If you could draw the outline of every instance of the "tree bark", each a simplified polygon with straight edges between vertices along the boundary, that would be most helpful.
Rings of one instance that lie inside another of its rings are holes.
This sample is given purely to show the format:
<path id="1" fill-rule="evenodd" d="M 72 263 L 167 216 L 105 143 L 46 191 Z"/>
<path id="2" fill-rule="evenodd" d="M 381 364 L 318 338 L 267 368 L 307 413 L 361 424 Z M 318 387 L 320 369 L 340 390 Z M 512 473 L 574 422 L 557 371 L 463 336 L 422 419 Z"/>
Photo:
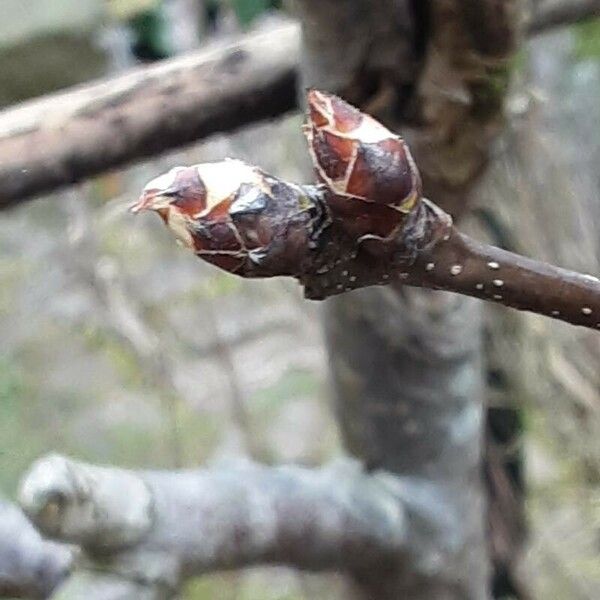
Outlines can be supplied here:
<path id="1" fill-rule="evenodd" d="M 52 592 L 68 575 L 72 567 L 74 552 L 66 546 L 52 542 L 43 539 L 38 532 L 16 506 L 0 501 L 0 597 L 23 598 L 48 598 Z"/>
<path id="2" fill-rule="evenodd" d="M 482 481 L 483 378 L 479 305 L 473 301 L 417 290 L 368 289 L 342 295 L 328 302 L 326 329 L 336 395 L 336 409 L 346 447 L 370 469 L 383 469 L 436 499 L 428 505 L 417 493 L 407 495 L 407 521 L 415 536 L 426 540 L 426 547 L 410 547 L 405 569 L 392 575 L 376 571 L 354 574 L 365 598 L 488 598 L 490 581 L 485 531 L 485 502 Z M 519 2 L 478 2 L 477 19 L 469 18 L 473 3 L 439 0 L 423 3 L 382 1 L 376 8 L 369 1 L 326 2 L 298 1 L 304 32 L 303 86 L 327 86 L 378 117 L 408 138 L 424 177 L 424 192 L 457 216 L 464 212 L 473 187 L 488 163 L 491 144 L 502 127 L 502 110 L 511 59 L 518 44 L 521 15 Z M 440 517 L 445 527 L 432 526 Z"/>
<path id="3" fill-rule="evenodd" d="M 136 159 L 150 156 L 222 131 L 229 131 L 250 122 L 278 116 L 296 107 L 295 82 L 299 40 L 299 33 L 295 24 L 287 22 L 246 37 L 237 43 L 219 43 L 195 53 L 154 66 L 136 69 L 115 79 L 93 84 L 24 104 L 0 113 L 0 209 L 26 198 L 80 181 Z"/>
<path id="4" fill-rule="evenodd" d="M 402 505 L 403 490 L 385 475 L 369 476 L 357 463 L 341 462 L 319 469 L 284 466 L 273 468 L 246 462 L 218 465 L 213 469 L 173 472 L 139 472 L 92 466 L 54 455 L 40 459 L 23 479 L 19 495 L 21 504 L 38 529 L 47 536 L 80 545 L 84 554 L 76 572 L 54 596 L 64 600 L 127 598 L 165 599 L 173 597 L 185 578 L 217 570 L 230 569 L 259 564 L 284 564 L 313 571 L 384 568 L 395 573 L 404 547 L 408 542 Z"/>

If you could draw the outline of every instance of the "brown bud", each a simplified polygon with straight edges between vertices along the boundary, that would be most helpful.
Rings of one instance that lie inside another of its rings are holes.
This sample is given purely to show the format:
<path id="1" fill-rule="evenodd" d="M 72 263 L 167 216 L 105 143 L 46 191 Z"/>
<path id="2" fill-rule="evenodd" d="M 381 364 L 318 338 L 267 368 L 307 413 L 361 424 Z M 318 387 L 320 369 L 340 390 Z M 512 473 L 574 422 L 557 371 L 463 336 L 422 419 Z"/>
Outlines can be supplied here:
<path id="1" fill-rule="evenodd" d="M 308 116 L 305 130 L 317 175 L 336 196 L 384 205 L 402 213 L 409 213 L 421 196 L 421 180 L 416 166 L 406 143 L 370 116 L 363 113 L 336 96 L 312 89 L 308 94 Z"/>
<path id="2" fill-rule="evenodd" d="M 328 222 L 322 202 L 307 189 L 285 183 L 237 160 L 227 160 L 222 162 L 201 164 L 188 167 L 177 167 L 147 184 L 138 203 L 131 209 L 135 212 L 144 209 L 156 210 L 181 242 L 205 260 L 227 271 L 248 277 L 259 277 L 265 275 L 298 275 L 313 240 Z"/>

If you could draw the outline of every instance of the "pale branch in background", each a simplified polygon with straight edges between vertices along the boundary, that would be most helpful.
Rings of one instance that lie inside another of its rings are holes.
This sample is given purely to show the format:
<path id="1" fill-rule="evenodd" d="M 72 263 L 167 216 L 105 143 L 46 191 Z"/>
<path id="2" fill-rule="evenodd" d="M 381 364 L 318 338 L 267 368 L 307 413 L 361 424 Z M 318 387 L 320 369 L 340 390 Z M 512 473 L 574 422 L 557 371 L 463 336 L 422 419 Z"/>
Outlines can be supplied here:
<path id="1" fill-rule="evenodd" d="M 43 539 L 30 522 L 17 507 L 0 500 L 0 597 L 23 598 L 48 598 L 52 592 L 68 575 L 71 570 L 75 551 L 67 546 Z"/>
<path id="2" fill-rule="evenodd" d="M 0 209 L 35 196 L 75 183 L 129 163 L 198 140 L 214 133 L 232 130 L 251 123 L 281 115 L 297 107 L 296 82 L 300 59 L 300 33 L 297 23 L 285 22 L 242 37 L 234 43 L 220 43 L 194 53 L 153 66 L 136 68 L 123 75 L 24 103 L 0 113 Z M 540 33 L 551 28 L 600 15 L 600 0 L 571 0 L 567 2 L 545 2 L 535 5 L 527 25 L 529 33 Z"/>
<path id="3" fill-rule="evenodd" d="M 74 274 L 85 286 L 98 313 L 102 315 L 104 324 L 134 359 L 145 379 L 159 397 L 168 415 L 171 466 L 178 467 L 182 463 L 177 418 L 177 410 L 183 394 L 177 379 L 174 365 L 156 333 L 139 310 L 139 304 L 128 288 L 118 265 L 100 253 L 97 233 L 88 207 L 79 201 L 71 194 L 70 201 L 67 205 L 70 233 L 66 259 Z"/>
<path id="4" fill-rule="evenodd" d="M 0 114 L 0 209 L 22 199 L 80 181 L 137 159 L 148 157 L 219 132 L 232 130 L 251 122 L 276 117 L 296 107 L 295 82 L 300 40 L 298 25 L 288 22 L 245 37 L 235 43 L 218 43 L 194 53 L 153 66 L 134 69 L 121 76 L 28 102 Z"/>
<path id="5" fill-rule="evenodd" d="M 308 92 L 308 114 L 305 129 L 319 185 L 294 185 L 271 176 L 256 168 L 235 160 L 176 168 L 148 183 L 133 211 L 148 209 L 157 212 L 181 242 L 201 258 L 225 270 L 243 277 L 293 276 L 300 281 L 308 298 L 320 299 L 372 285 L 401 284 L 455 292 L 600 330 L 600 279 L 561 269 L 472 240 L 455 229 L 450 216 L 422 196 L 420 176 L 407 145 L 375 120 L 335 96 L 314 90 Z"/>
<path id="6" fill-rule="evenodd" d="M 317 470 L 293 466 L 267 467 L 244 461 L 214 468 L 175 472 L 130 471 L 94 466 L 53 455 L 38 460 L 23 479 L 19 495 L 21 505 L 38 529 L 51 538 L 81 545 L 84 557 L 77 572 L 58 594 L 60 598 L 113 598 L 107 590 L 124 589 L 134 590 L 138 598 L 169 598 L 185 578 L 213 571 L 259 564 L 284 564 L 315 571 L 332 570 L 369 569 L 372 565 L 395 564 L 407 540 L 408 528 L 401 500 L 401 490 L 384 475 L 368 475 L 358 463 L 342 462 Z M 86 571 L 86 559 L 93 560 L 93 565 Z"/>

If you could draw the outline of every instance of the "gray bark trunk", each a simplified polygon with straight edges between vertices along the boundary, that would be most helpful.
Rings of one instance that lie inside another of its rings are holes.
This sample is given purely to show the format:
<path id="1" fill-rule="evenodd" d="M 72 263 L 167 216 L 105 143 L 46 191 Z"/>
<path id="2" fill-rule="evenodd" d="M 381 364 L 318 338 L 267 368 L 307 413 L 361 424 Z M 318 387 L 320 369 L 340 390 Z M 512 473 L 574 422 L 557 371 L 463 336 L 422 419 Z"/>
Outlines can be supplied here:
<path id="1" fill-rule="evenodd" d="M 486 506 L 482 482 L 483 380 L 480 309 L 477 302 L 440 293 L 412 290 L 370 289 L 341 296 L 327 303 L 326 327 L 338 418 L 346 448 L 369 468 L 392 471 L 404 487 L 408 522 L 417 543 L 408 549 L 399 573 L 354 573 L 365 598 L 487 598 L 490 590 L 485 528 Z M 363 106 L 406 135 L 412 143 L 425 178 L 425 193 L 456 214 L 462 213 L 472 186 L 488 162 L 489 145 L 501 127 L 504 88 L 495 79 L 508 77 L 508 59 L 516 47 L 519 2 L 478 3 L 476 24 L 466 3 L 438 0 L 426 3 L 390 1 L 375 3 L 358 0 L 332 3 L 306 0 L 297 3 L 304 25 L 303 86 L 326 87 Z M 480 73 L 479 87 L 473 80 L 469 67 Z M 470 53 L 470 60 L 461 60 L 462 53 Z M 498 69 L 488 68 L 493 58 Z"/>

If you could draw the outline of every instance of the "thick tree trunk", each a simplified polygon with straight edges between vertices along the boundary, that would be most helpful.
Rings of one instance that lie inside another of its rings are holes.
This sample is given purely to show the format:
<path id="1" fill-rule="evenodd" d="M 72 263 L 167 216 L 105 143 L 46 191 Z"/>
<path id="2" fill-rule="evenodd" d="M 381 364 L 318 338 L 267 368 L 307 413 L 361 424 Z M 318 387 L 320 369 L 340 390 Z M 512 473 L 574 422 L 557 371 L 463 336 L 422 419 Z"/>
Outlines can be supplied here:
<path id="1" fill-rule="evenodd" d="M 421 544 L 410 548 L 403 571 L 385 578 L 376 572 L 358 574 L 369 598 L 487 598 L 487 561 L 483 528 L 484 502 L 480 478 L 482 401 L 481 360 L 479 310 L 475 303 L 441 293 L 431 294 L 424 292 L 376 293 L 364 290 L 328 303 L 327 332 L 333 375 L 336 386 L 336 407 L 346 446 L 370 468 L 394 472 L 404 489 L 409 522 Z"/>
<path id="2" fill-rule="evenodd" d="M 418 290 L 370 289 L 340 296 L 328 303 L 326 325 L 338 416 L 347 449 L 370 469 L 384 469 L 395 474 L 405 493 L 409 525 L 422 543 L 408 548 L 401 572 L 354 573 L 366 598 L 479 599 L 488 597 L 490 580 L 485 530 L 486 506 L 482 482 L 483 385 L 480 308 L 476 301 Z M 304 25 L 304 86 L 326 86 L 375 114 L 410 139 L 424 176 L 426 194 L 457 216 L 464 212 L 470 191 L 488 162 L 490 144 L 501 128 L 503 100 L 509 76 L 508 63 L 517 45 L 520 4 L 513 1 L 460 2 L 449 0 L 415 2 L 346 0 L 342 3 L 306 0 L 297 2 Z"/>

